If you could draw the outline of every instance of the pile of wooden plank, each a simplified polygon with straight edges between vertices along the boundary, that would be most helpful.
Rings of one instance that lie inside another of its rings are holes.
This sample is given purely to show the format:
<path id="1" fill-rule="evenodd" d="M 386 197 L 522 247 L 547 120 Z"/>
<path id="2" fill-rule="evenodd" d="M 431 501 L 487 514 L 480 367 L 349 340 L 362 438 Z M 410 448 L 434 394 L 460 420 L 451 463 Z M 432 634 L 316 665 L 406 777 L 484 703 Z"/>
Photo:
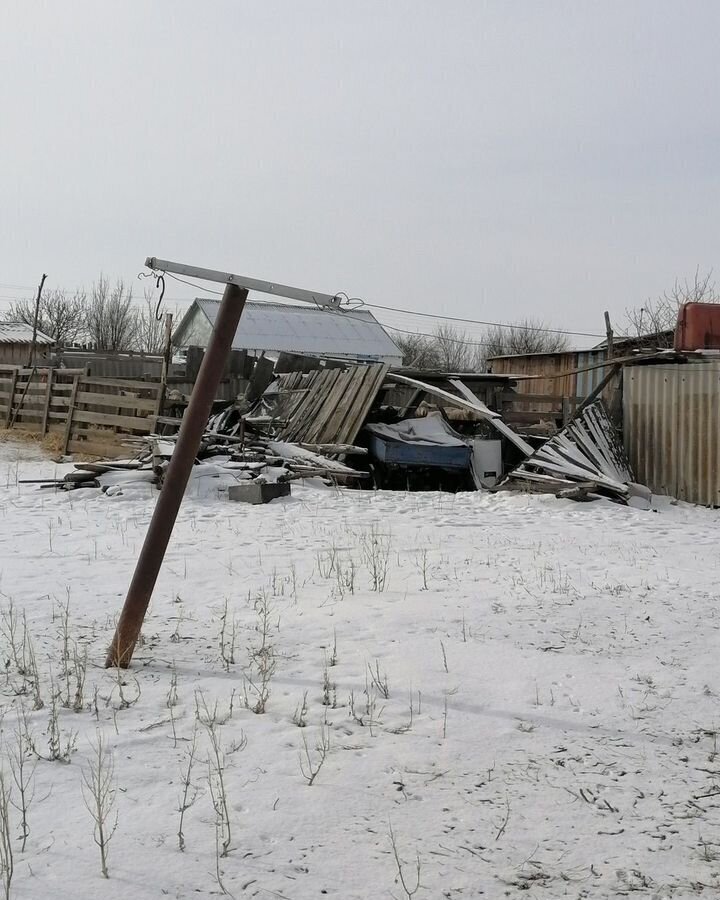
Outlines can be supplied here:
<path id="1" fill-rule="evenodd" d="M 205 467 L 211 475 L 227 475 L 239 481 L 251 479 L 266 480 L 284 483 L 304 478 L 319 477 L 335 482 L 346 483 L 367 477 L 367 473 L 357 470 L 334 458 L 350 451 L 358 455 L 366 453 L 365 449 L 346 445 L 300 445 L 249 435 L 243 442 L 212 432 L 206 432 L 196 462 L 196 467 Z M 69 490 L 94 488 L 115 493 L 124 486 L 151 484 L 160 488 L 177 440 L 176 436 L 153 436 L 138 440 L 138 451 L 133 459 L 75 463 L 73 470 L 61 478 L 31 481 L 42 487 Z"/>
<path id="2" fill-rule="evenodd" d="M 551 438 L 510 473 L 502 486 L 510 489 L 517 488 L 553 493 L 574 499 L 591 499 L 595 496 L 605 496 L 624 504 L 634 492 L 634 478 L 621 443 L 601 401 L 595 401 L 583 410 L 555 436 Z"/>
<path id="3" fill-rule="evenodd" d="M 277 437 L 285 441 L 342 444 L 352 444 L 356 439 L 388 372 L 388 366 L 383 363 L 340 368 L 324 369 L 304 374 L 296 372 L 281 376 L 276 389 L 278 430 Z"/>

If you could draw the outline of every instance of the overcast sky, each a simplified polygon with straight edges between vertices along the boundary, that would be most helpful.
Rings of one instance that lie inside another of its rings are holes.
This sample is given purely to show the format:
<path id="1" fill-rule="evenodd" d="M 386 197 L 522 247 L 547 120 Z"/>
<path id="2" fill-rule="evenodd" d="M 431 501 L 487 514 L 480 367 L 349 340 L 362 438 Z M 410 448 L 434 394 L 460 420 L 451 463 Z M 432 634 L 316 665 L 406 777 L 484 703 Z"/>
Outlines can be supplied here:
<path id="1" fill-rule="evenodd" d="M 336 0 L 110 2 L 0 0 L 0 312 L 46 271 L 50 287 L 89 284 L 100 271 L 133 280 L 148 255 L 265 278 L 331 293 L 341 290 L 379 304 L 501 321 L 533 316 L 572 330 L 601 331 L 604 308 L 616 317 L 696 269 L 720 268 L 718 216 L 720 211 L 720 1 L 572 2 Z M 169 296 L 188 297 L 198 292 L 172 284 Z"/>

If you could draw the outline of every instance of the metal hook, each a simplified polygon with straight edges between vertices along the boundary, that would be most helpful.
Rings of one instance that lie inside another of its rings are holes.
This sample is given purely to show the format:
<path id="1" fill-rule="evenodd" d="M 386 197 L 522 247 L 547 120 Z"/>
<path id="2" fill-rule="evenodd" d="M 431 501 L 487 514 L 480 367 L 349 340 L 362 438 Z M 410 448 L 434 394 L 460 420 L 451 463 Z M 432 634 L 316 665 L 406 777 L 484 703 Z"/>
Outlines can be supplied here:
<path id="1" fill-rule="evenodd" d="M 156 320 L 158 321 L 162 320 L 159 314 L 161 304 L 164 296 L 165 290 L 165 279 L 163 275 L 154 273 L 152 274 L 156 274 L 156 289 L 161 287 L 161 291 L 156 308 L 155 315 Z"/>

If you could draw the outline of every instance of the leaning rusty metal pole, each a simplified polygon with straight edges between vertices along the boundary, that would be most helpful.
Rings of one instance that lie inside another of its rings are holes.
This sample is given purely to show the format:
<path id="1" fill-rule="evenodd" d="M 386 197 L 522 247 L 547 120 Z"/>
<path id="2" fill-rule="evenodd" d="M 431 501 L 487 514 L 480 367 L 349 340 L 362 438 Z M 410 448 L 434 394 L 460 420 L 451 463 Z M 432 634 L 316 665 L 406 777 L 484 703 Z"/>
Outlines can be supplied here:
<path id="1" fill-rule="evenodd" d="M 225 289 L 211 338 L 199 371 L 189 404 L 183 418 L 177 442 L 153 514 L 106 661 L 106 667 L 128 668 L 137 641 L 188 481 L 201 441 L 248 292 L 234 284 L 228 283 Z"/>

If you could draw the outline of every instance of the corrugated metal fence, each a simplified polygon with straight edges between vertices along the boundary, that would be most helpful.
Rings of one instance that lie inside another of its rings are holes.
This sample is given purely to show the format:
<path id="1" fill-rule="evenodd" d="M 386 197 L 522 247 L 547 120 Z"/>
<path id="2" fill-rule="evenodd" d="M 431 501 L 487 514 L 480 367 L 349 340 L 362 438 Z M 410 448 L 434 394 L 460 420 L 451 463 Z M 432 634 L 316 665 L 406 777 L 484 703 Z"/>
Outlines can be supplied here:
<path id="1" fill-rule="evenodd" d="M 600 383 L 609 370 L 600 365 L 606 361 L 607 353 L 604 349 L 587 351 L 576 353 L 575 368 L 586 371 L 578 371 L 576 377 L 576 395 L 583 398 L 587 397 Z"/>
<path id="2" fill-rule="evenodd" d="M 93 377 L 106 377 L 126 379 L 147 378 L 159 378 L 162 370 L 162 357 L 142 354 L 115 354 L 95 352 L 65 351 L 62 356 L 63 365 L 69 368 L 86 368 Z"/>
<path id="3" fill-rule="evenodd" d="M 625 367 L 623 373 L 624 436 L 626 449 L 638 480 L 657 493 L 666 494 L 688 501 L 710 506 L 720 506 L 720 360 L 691 362 L 681 365 L 663 364 Z"/>

